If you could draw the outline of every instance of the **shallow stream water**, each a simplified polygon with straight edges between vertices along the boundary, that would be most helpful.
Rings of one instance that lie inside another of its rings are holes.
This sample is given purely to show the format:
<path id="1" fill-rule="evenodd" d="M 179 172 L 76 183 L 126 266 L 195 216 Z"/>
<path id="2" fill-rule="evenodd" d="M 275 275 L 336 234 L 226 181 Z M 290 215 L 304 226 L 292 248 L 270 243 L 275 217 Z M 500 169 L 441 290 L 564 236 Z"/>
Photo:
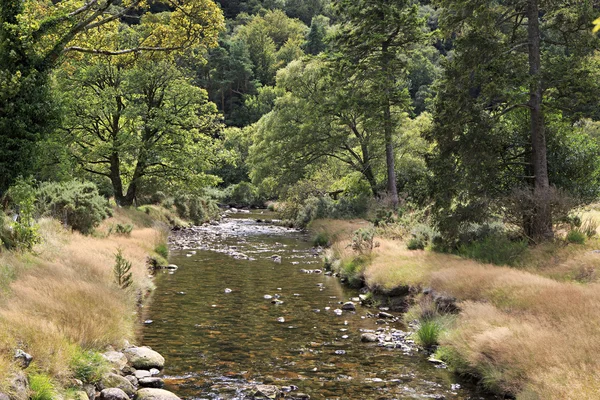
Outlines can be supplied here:
<path id="1" fill-rule="evenodd" d="M 459 380 L 445 369 L 433 366 L 424 354 L 410 347 L 388 348 L 372 343 L 361 343 L 360 336 L 366 330 L 384 329 L 399 335 L 408 328 L 399 322 L 385 323 L 369 317 L 375 310 L 357 305 L 356 312 L 333 312 L 342 308 L 340 303 L 357 296 L 358 292 L 343 287 L 335 277 L 305 273 L 300 270 L 321 268 L 321 260 L 306 234 L 255 220 L 269 217 L 255 212 L 251 214 L 232 215 L 217 226 L 207 225 L 173 238 L 170 262 L 180 266 L 175 273 L 159 273 L 156 282 L 157 288 L 145 313 L 146 322 L 140 333 L 141 341 L 166 357 L 166 367 L 164 372 L 167 388 L 185 399 L 249 399 L 248 389 L 258 383 L 298 387 L 297 391 L 309 394 L 311 399 L 490 399 L 467 383 Z M 271 303 L 278 298 L 281 304 Z"/>

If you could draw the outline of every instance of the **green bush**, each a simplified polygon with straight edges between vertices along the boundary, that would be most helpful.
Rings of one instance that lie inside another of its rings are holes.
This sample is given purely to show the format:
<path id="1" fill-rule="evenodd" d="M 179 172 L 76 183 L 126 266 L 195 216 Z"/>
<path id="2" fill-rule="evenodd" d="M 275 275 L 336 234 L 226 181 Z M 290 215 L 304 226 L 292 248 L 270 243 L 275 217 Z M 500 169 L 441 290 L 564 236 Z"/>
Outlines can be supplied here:
<path id="1" fill-rule="evenodd" d="M 311 197 L 306 200 L 304 204 L 299 210 L 295 219 L 295 224 L 297 227 L 304 228 L 312 221 L 316 219 L 330 217 L 332 216 L 333 204 L 333 200 L 327 196 L 322 197 Z"/>
<path id="2" fill-rule="evenodd" d="M 0 238 L 3 246 L 9 249 L 30 249 L 41 240 L 38 231 L 38 226 L 35 221 L 34 214 L 36 197 L 32 181 L 20 178 L 8 190 L 4 200 L 12 206 L 14 210 L 14 217 L 10 218 L 0 214 Z"/>
<path id="3" fill-rule="evenodd" d="M 264 200 L 259 195 L 259 191 L 255 186 L 248 182 L 241 182 L 228 188 L 227 187 L 225 201 L 232 206 L 244 207 L 251 206 L 264 206 Z"/>
<path id="4" fill-rule="evenodd" d="M 130 236 L 132 231 L 134 227 L 132 224 L 123 224 L 117 223 L 117 224 L 110 227 L 109 230 L 109 234 L 113 233 L 119 235 L 126 236 Z"/>
<path id="5" fill-rule="evenodd" d="M 48 375 L 40 373 L 33 373 L 28 376 L 29 381 L 29 385 L 31 393 L 30 396 L 30 400 L 55 400 L 57 397 L 57 392 L 54 384 L 52 380 Z"/>
<path id="6" fill-rule="evenodd" d="M 363 274 L 365 266 L 369 263 L 369 256 L 361 255 L 353 258 L 350 261 L 344 262 L 341 266 L 340 274 L 347 282 L 350 287 L 361 287 L 363 283 Z"/>
<path id="7" fill-rule="evenodd" d="M 490 263 L 498 265 L 514 265 L 521 255 L 524 253 L 528 246 L 527 241 L 522 239 L 518 240 L 513 240 L 504 234 L 496 234 L 486 237 L 480 240 L 465 244 L 460 245 L 458 249 L 458 254 L 464 257 L 474 259 L 486 263 Z"/>
<path id="8" fill-rule="evenodd" d="M 407 245 L 407 249 L 410 250 L 424 250 L 426 245 L 426 242 L 425 242 L 420 238 L 413 237 L 408 241 Z"/>
<path id="9" fill-rule="evenodd" d="M 215 219 L 219 216 L 220 210 L 215 200 L 187 194 L 180 194 L 174 198 L 174 204 L 178 213 L 181 218 L 191 220 L 196 225 L 200 225 L 213 219 Z"/>
<path id="10" fill-rule="evenodd" d="M 111 369 L 106 359 L 99 353 L 91 351 L 84 351 L 80 349 L 72 358 L 70 364 L 70 368 L 75 378 L 80 380 L 85 383 L 94 383 L 100 381 L 103 375 Z"/>
<path id="11" fill-rule="evenodd" d="M 353 233 L 352 242 L 352 249 L 360 254 L 369 254 L 372 252 L 374 245 L 375 231 L 371 228 L 360 228 Z"/>
<path id="12" fill-rule="evenodd" d="M 567 233 L 566 238 L 567 242 L 575 244 L 584 244 L 586 239 L 586 234 L 577 229 L 572 229 L 574 230 L 571 230 Z"/>
<path id="13" fill-rule="evenodd" d="M 439 234 L 435 230 L 429 226 L 424 224 L 418 224 L 411 230 L 411 238 L 406 245 L 409 250 L 423 250 L 426 246 L 435 242 L 439 238 Z"/>
<path id="14" fill-rule="evenodd" d="M 326 232 L 318 232 L 313 239 L 313 246 L 315 246 L 326 247 L 330 245 L 330 238 L 328 233 Z"/>
<path id="15" fill-rule="evenodd" d="M 95 184 L 88 182 L 71 181 L 60 183 L 49 182 L 41 184 L 37 191 L 37 200 L 36 202 L 39 214 L 56 218 L 72 228 L 85 234 L 89 234 L 101 221 L 110 215 L 110 210 L 107 200 L 100 195 Z"/>
<path id="16" fill-rule="evenodd" d="M 416 332 L 416 338 L 419 344 L 427 348 L 434 346 L 438 344 L 440 334 L 443 329 L 441 325 L 438 321 L 432 320 L 428 320 L 422 322 Z"/>

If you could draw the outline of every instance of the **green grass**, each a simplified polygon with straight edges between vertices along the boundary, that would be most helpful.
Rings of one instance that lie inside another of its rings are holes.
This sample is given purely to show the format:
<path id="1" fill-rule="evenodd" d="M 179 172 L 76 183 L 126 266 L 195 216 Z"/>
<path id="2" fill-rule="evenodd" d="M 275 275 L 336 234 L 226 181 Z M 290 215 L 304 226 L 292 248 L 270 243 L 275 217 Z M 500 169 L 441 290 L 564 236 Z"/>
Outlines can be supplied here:
<path id="1" fill-rule="evenodd" d="M 51 378 L 47 375 L 42 373 L 34 373 L 28 376 L 31 393 L 30 400 L 56 400 L 57 393 L 55 385 Z"/>
<path id="2" fill-rule="evenodd" d="M 515 265 L 528 248 L 528 243 L 524 240 L 512 240 L 503 235 L 492 235 L 481 240 L 461 245 L 458 250 L 458 254 L 463 257 L 473 259 L 485 263 L 489 263 L 497 265 Z"/>
<path id="3" fill-rule="evenodd" d="M 100 354 L 96 352 L 79 350 L 74 355 L 71 361 L 70 366 L 71 369 L 75 378 L 79 379 L 85 383 L 92 383 L 97 382 L 101 379 L 102 375 L 109 371 L 110 367 L 106 359 Z"/>
<path id="4" fill-rule="evenodd" d="M 439 337 L 443 329 L 441 325 L 438 321 L 432 320 L 423 321 L 420 326 L 416 333 L 416 338 L 419 344 L 426 348 L 428 348 L 437 345 L 439 340 Z"/>
<path id="5" fill-rule="evenodd" d="M 584 244 L 586 239 L 586 234 L 578 230 L 574 229 L 569 231 L 566 237 L 566 241 L 573 244 Z"/>
<path id="6" fill-rule="evenodd" d="M 168 259 L 169 255 L 169 251 L 168 246 L 166 243 L 160 243 L 155 247 L 154 251 L 159 255 L 165 259 Z"/>

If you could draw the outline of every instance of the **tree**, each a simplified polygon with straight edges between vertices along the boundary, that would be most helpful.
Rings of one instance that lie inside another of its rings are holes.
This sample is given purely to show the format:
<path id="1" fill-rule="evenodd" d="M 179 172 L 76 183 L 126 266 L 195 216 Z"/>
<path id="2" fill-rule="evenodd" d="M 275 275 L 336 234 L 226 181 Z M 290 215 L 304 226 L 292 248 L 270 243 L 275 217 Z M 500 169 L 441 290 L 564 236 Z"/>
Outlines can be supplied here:
<path id="1" fill-rule="evenodd" d="M 215 182 L 216 178 L 206 174 L 215 155 L 214 139 L 221 128 L 215 104 L 208 102 L 206 90 L 195 87 L 170 61 L 141 60 L 131 64 L 107 57 L 87 60 L 72 70 L 65 67 L 60 74 L 60 91 L 65 94 L 66 121 L 63 127 L 71 154 L 84 171 L 107 178 L 111 181 L 117 203 L 124 206 L 131 205 L 136 198 L 137 191 L 145 179 L 158 179 L 165 185 L 198 187 Z"/>
<path id="2" fill-rule="evenodd" d="M 378 108 L 374 110 L 380 118 L 380 126 L 385 142 L 387 170 L 387 190 L 394 208 L 399 203 L 395 171 L 393 135 L 396 121 L 392 112 L 393 108 L 406 111 L 410 104 L 406 82 L 406 56 L 417 45 L 423 42 L 424 34 L 424 20 L 418 16 L 418 6 L 406 0 L 392 2 L 385 0 L 368 1 L 338 0 L 333 3 L 334 9 L 341 25 L 334 40 L 338 52 L 337 57 L 342 69 L 346 69 L 348 73 L 357 75 L 371 82 L 372 88 L 371 97 L 375 98 Z"/>
<path id="3" fill-rule="evenodd" d="M 338 160 L 361 174 L 368 183 L 374 195 L 379 194 L 374 169 L 374 164 L 380 154 L 378 150 L 383 146 L 377 133 L 378 118 L 374 118 L 369 103 L 370 88 L 362 81 L 355 79 L 349 80 L 335 73 L 326 62 L 316 59 L 309 61 L 296 60 L 278 73 L 276 91 L 283 94 L 276 100 L 274 110 L 266 115 L 256 124 L 253 144 L 251 148 L 249 161 L 252 166 L 252 179 L 259 182 L 267 176 L 276 177 L 281 184 L 293 183 L 304 177 L 307 166 L 328 158 Z M 277 168 L 273 168 L 274 159 L 277 159 Z"/>
<path id="4" fill-rule="evenodd" d="M 459 221 L 482 220 L 500 208 L 498 201 L 516 189 L 526 187 L 535 202 L 523 214 L 521 224 L 526 235 L 534 240 L 544 240 L 552 237 L 552 205 L 555 200 L 548 165 L 549 154 L 548 135 L 560 134 L 562 123 L 556 120 L 548 121 L 548 112 L 573 123 L 585 113 L 584 107 L 571 101 L 576 98 L 590 99 L 589 92 L 596 85 L 588 79 L 592 76 L 590 56 L 597 47 L 596 39 L 588 32 L 591 21 L 592 3 L 541 3 L 537 0 L 517 0 L 500 4 L 488 1 L 458 2 L 444 0 L 438 3 L 443 6 L 441 23 L 446 35 L 455 37 L 453 57 L 447 62 L 436 105 L 436 124 L 431 136 L 435 143 L 437 156 L 431 162 L 439 181 L 437 204 L 440 214 L 460 216 Z"/>
<path id="5" fill-rule="evenodd" d="M 329 18 L 319 15 L 314 17 L 311 22 L 310 29 L 306 39 L 305 50 L 307 54 L 316 55 L 324 51 L 327 47 L 325 41 L 327 30 L 329 23 Z"/>
<path id="6" fill-rule="evenodd" d="M 51 123 L 56 120 L 52 100 L 49 94 L 48 75 L 62 60 L 62 56 L 67 53 L 88 53 L 109 55 L 138 54 L 142 52 L 170 52 L 181 51 L 193 47 L 206 48 L 216 44 L 217 35 L 223 24 L 222 13 L 212 0 L 167 0 L 153 3 L 151 7 L 143 0 L 92 0 L 85 2 L 74 0 L 42 2 L 32 0 L 20 1 L 1 0 L 0 5 L 0 87 L 0 132 L 5 139 L 0 145 L 1 160 L 0 165 L 0 191 L 5 189 L 18 173 L 28 174 L 31 170 L 31 159 L 37 142 L 52 129 Z M 121 21 L 135 21 L 139 39 L 125 46 L 123 42 L 114 40 L 121 28 Z M 151 9 L 159 9 L 161 4 L 164 12 L 153 13 Z"/>

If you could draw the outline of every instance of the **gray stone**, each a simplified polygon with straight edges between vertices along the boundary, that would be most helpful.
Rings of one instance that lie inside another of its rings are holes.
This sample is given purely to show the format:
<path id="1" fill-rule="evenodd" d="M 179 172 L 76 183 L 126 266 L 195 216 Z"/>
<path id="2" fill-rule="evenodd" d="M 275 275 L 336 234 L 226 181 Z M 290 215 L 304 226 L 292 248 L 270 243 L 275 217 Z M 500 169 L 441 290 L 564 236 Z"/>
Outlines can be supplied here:
<path id="1" fill-rule="evenodd" d="M 361 342 L 369 343 L 370 342 L 377 342 L 379 341 L 377 335 L 373 333 L 363 333 L 361 336 Z"/>
<path id="2" fill-rule="evenodd" d="M 99 399 L 102 400 L 129 400 L 129 396 L 122 390 L 118 388 L 108 388 L 108 389 L 101 390 Z"/>
<path id="3" fill-rule="evenodd" d="M 139 386 L 138 385 L 138 380 L 135 376 L 131 375 L 126 375 L 125 378 L 135 387 Z"/>
<path id="4" fill-rule="evenodd" d="M 356 309 L 355 303 L 353 302 L 347 302 L 342 305 L 341 309 L 345 311 L 355 311 Z"/>
<path id="5" fill-rule="evenodd" d="M 180 400 L 180 398 L 174 394 L 168 391 L 162 389 L 146 388 L 138 390 L 135 396 L 135 400 Z"/>
<path id="6" fill-rule="evenodd" d="M 298 393 L 293 394 L 290 398 L 290 400 L 310 400 L 310 396 L 307 394 L 298 392 L 300 393 Z"/>
<path id="7" fill-rule="evenodd" d="M 110 362 L 113 366 L 119 370 L 123 370 L 127 364 L 128 360 L 124 353 L 115 351 L 109 351 L 102 354 L 104 358 Z"/>
<path id="8" fill-rule="evenodd" d="M 11 400 L 29 400 L 29 385 L 27 377 L 23 372 L 17 372 L 9 381 L 9 391 L 11 394 Z"/>
<path id="9" fill-rule="evenodd" d="M 139 369 L 145 369 L 147 370 L 152 368 L 163 369 L 165 361 L 163 357 L 158 353 L 147 347 L 132 347 L 125 350 L 124 352 L 129 362 L 134 368 Z"/>
<path id="10" fill-rule="evenodd" d="M 20 349 L 17 349 L 15 353 L 14 359 L 20 364 L 21 368 L 26 369 L 31 363 L 33 359 L 33 357 L 29 354 Z"/>
<path id="11" fill-rule="evenodd" d="M 83 390 L 86 392 L 88 399 L 94 399 L 96 394 L 96 390 L 94 385 L 90 384 L 87 384 L 83 386 Z"/>
<path id="12" fill-rule="evenodd" d="M 141 387 L 150 388 L 163 388 L 164 386 L 164 382 L 161 378 L 153 377 L 145 377 L 138 380 L 140 388 Z"/>
<path id="13" fill-rule="evenodd" d="M 151 372 L 146 370 L 136 370 L 134 373 L 134 375 L 138 380 L 143 378 L 150 377 L 152 376 Z"/>
<path id="14" fill-rule="evenodd" d="M 393 319 L 394 317 L 395 316 L 391 314 L 386 312 L 379 312 L 378 317 L 381 318 Z"/>
<path id="15" fill-rule="evenodd" d="M 9 396 L 3 393 L 0 393 L 0 400 L 10 400 Z"/>
<path id="16" fill-rule="evenodd" d="M 257 385 L 252 389 L 253 395 L 253 399 L 264 399 L 273 400 L 281 398 L 281 393 L 277 386 L 271 385 Z"/>
<path id="17" fill-rule="evenodd" d="M 151 368 L 149 372 L 150 372 L 152 376 L 158 375 L 160 374 L 160 370 L 159 370 L 155 368 Z"/>
<path id="18" fill-rule="evenodd" d="M 116 388 L 120 389 L 126 393 L 127 395 L 131 396 L 135 393 L 135 389 L 131 382 L 126 378 L 122 376 L 113 373 L 109 373 L 104 375 L 98 385 L 100 390 L 111 388 Z"/>
<path id="19" fill-rule="evenodd" d="M 178 266 L 173 264 L 169 264 L 166 268 L 166 269 L 171 270 L 177 270 L 178 268 Z"/>

